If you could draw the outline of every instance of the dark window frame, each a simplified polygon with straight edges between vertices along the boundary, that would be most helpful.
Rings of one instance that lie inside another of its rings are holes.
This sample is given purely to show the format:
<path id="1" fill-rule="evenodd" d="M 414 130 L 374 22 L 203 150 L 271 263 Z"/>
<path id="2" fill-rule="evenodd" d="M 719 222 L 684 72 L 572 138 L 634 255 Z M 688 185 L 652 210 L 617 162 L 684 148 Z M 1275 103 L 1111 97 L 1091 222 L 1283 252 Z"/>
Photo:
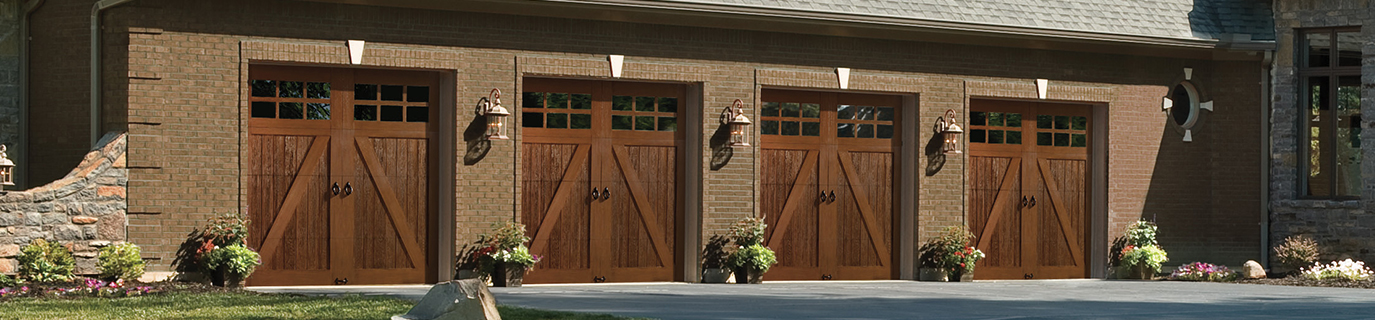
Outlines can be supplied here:
<path id="1" fill-rule="evenodd" d="M 1328 170 L 1332 170 L 1332 176 L 1328 182 L 1327 195 L 1312 195 L 1309 183 L 1312 151 L 1311 142 L 1313 138 L 1309 124 L 1311 107 L 1310 78 L 1321 77 L 1327 82 L 1327 88 L 1332 91 L 1332 97 L 1322 102 L 1328 110 L 1338 110 L 1336 94 L 1339 87 L 1339 78 L 1350 76 L 1361 77 L 1361 66 L 1339 66 L 1341 55 L 1338 46 L 1338 33 L 1360 32 L 1361 26 L 1301 29 L 1295 30 L 1295 65 L 1297 70 L 1296 89 L 1299 137 L 1298 144 L 1300 156 L 1298 163 L 1298 194 L 1300 199 L 1346 200 L 1361 200 L 1360 189 L 1356 190 L 1356 195 L 1338 195 L 1337 162 L 1341 160 L 1334 156 L 1328 156 L 1321 160 Z M 1327 34 L 1330 39 L 1326 65 L 1321 67 L 1310 66 L 1308 58 L 1311 52 L 1307 38 L 1311 34 Z M 1320 141 L 1319 150 L 1329 150 L 1335 153 L 1339 142 L 1334 135 L 1329 135 L 1329 139 Z M 1337 133 L 1339 121 L 1333 119 L 1319 129 Z M 1357 177 L 1358 182 L 1363 177 Z"/>

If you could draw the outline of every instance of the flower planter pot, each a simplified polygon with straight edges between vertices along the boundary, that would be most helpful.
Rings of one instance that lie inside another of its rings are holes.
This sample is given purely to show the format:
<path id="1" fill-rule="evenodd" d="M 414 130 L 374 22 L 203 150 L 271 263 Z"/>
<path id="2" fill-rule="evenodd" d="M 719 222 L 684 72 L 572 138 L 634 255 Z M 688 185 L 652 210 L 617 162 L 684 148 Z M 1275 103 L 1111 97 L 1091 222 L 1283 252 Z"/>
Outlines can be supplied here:
<path id="1" fill-rule="evenodd" d="M 734 273 L 736 282 L 738 284 L 758 284 L 762 283 L 763 271 L 751 268 L 737 268 Z"/>
<path id="2" fill-rule="evenodd" d="M 211 283 L 214 286 L 233 288 L 240 288 L 244 287 L 248 275 L 244 274 L 238 274 L 229 272 L 223 268 L 211 272 L 209 272 Z"/>
<path id="3" fill-rule="evenodd" d="M 954 282 L 972 282 L 974 277 L 974 272 L 970 271 L 966 273 L 957 271 L 951 275 L 950 280 Z"/>
<path id="4" fill-rule="evenodd" d="M 732 273 L 729 269 L 721 268 L 708 268 L 703 270 L 702 279 L 702 283 L 726 283 Z"/>
<path id="5" fill-rule="evenodd" d="M 921 281 L 948 282 L 948 273 L 943 270 L 936 268 L 919 268 L 919 280 Z"/>
<path id="6" fill-rule="evenodd" d="M 514 264 L 509 265 L 503 262 L 496 262 L 494 266 L 494 271 L 492 275 L 492 284 L 496 287 L 522 287 L 524 273 L 528 270 L 524 265 Z"/>
<path id="7" fill-rule="evenodd" d="M 1155 274 L 1155 270 L 1143 264 L 1137 264 L 1139 265 L 1134 265 L 1129 269 L 1129 274 L 1127 275 L 1127 279 L 1151 280 Z"/>

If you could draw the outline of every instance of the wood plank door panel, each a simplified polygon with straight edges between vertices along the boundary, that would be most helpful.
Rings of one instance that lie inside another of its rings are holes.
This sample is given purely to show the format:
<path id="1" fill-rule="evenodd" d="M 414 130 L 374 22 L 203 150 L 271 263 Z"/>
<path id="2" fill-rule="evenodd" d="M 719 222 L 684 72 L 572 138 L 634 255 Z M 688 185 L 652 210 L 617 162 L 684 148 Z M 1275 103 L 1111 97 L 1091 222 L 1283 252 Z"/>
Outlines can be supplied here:
<path id="1" fill-rule="evenodd" d="M 542 259 L 535 270 L 527 274 L 525 280 L 534 283 L 586 282 L 593 278 L 591 266 L 591 203 L 596 200 L 591 198 L 592 176 L 590 161 L 591 144 L 547 144 L 525 143 L 522 162 L 523 181 L 522 186 L 522 220 L 534 235 L 531 247 L 532 253 L 540 255 Z"/>
<path id="2" fill-rule="evenodd" d="M 357 137 L 354 142 L 356 161 L 360 162 L 346 186 L 351 186 L 352 192 L 343 197 L 354 204 L 352 224 L 355 268 L 359 275 L 356 282 L 351 278 L 350 283 L 363 284 L 407 283 L 423 283 L 429 267 L 426 261 L 431 244 L 428 240 L 429 220 L 426 213 L 430 211 L 428 153 L 429 147 L 427 139 L 417 139 L 374 137 Z"/>
<path id="3" fill-rule="evenodd" d="M 676 146 L 615 146 L 613 150 L 616 165 L 603 173 L 610 195 L 606 195 L 611 211 L 611 270 L 612 278 L 618 281 L 672 281 L 674 276 L 675 225 L 674 221 L 677 204 L 676 157 Z"/>
<path id="4" fill-rule="evenodd" d="M 1023 275 L 1022 254 L 1020 201 L 1023 196 L 1021 189 L 1021 157 L 972 156 L 969 161 L 972 179 L 970 180 L 969 227 L 976 236 L 976 246 L 987 255 L 978 265 L 977 276 L 990 279 L 1020 279 Z"/>
<path id="5" fill-rule="evenodd" d="M 837 184 L 834 189 L 837 195 L 835 203 L 837 227 L 836 245 L 845 249 L 837 250 L 838 269 L 831 278 L 838 280 L 871 280 L 892 278 L 893 200 L 893 177 L 894 167 L 892 152 L 858 152 L 840 151 L 838 155 L 842 174 L 836 178 Z"/>
<path id="6" fill-rule="evenodd" d="M 987 254 L 975 275 L 980 279 L 1027 279 L 1082 278 L 1088 275 L 1086 252 L 1088 217 L 1088 186 L 1087 181 L 1091 109 L 1086 106 L 1010 101 L 974 100 L 970 121 L 970 183 L 969 218 L 971 229 L 977 234 L 977 246 Z"/>
<path id="7" fill-rule="evenodd" d="M 761 149 L 760 180 L 761 184 L 760 209 L 768 226 L 765 245 L 774 250 L 778 263 L 768 271 L 769 279 L 788 280 L 815 280 L 821 272 L 818 261 L 820 240 L 818 236 L 820 204 L 825 200 L 818 200 L 820 175 L 818 161 L 820 151 L 816 149 Z"/>
<path id="8" fill-rule="evenodd" d="M 330 206 L 328 184 L 329 136 L 251 135 L 248 140 L 249 162 L 250 207 L 249 220 L 256 222 L 249 225 L 249 247 L 260 249 L 264 262 L 252 279 L 257 283 L 304 284 L 318 283 L 332 279 L 330 260 Z"/>

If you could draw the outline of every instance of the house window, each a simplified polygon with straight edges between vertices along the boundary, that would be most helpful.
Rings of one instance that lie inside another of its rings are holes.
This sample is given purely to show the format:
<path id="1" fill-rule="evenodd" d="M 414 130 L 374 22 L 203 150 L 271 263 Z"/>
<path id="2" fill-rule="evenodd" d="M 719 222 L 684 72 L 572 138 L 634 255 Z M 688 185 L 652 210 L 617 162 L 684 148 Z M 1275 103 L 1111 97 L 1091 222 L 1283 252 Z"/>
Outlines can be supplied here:
<path id="1" fill-rule="evenodd" d="M 1360 196 L 1362 187 L 1361 182 L 1361 75 L 1362 41 L 1358 28 L 1305 29 L 1299 32 L 1299 100 L 1304 121 L 1302 150 L 1304 156 L 1300 172 L 1305 181 L 1301 185 L 1306 196 L 1314 198 L 1355 198 Z"/>

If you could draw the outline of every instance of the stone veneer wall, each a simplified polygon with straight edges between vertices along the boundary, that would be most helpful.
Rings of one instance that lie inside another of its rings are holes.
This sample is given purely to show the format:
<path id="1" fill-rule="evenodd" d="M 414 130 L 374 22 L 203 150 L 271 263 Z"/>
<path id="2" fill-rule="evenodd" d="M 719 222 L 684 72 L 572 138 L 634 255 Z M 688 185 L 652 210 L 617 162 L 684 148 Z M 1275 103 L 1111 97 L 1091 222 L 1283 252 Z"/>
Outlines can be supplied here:
<path id="1" fill-rule="evenodd" d="M 98 274 L 96 267 L 97 248 L 126 239 L 126 189 L 127 185 L 126 152 L 127 135 L 122 133 L 110 133 L 103 138 L 96 149 L 88 153 L 78 167 L 63 178 L 49 184 L 25 191 L 9 191 L 0 196 L 0 273 L 14 274 L 17 268 L 15 257 L 22 246 L 37 238 L 61 242 L 74 252 L 78 274 Z"/>
<path id="2" fill-rule="evenodd" d="M 1299 128 L 1302 101 L 1296 63 L 1299 58 L 1297 31 L 1301 29 L 1361 26 L 1362 52 L 1362 113 L 1375 113 L 1375 2 L 1360 0 L 1282 0 L 1276 2 L 1276 32 L 1278 48 L 1274 57 L 1272 127 L 1270 203 L 1270 240 L 1272 247 L 1280 244 L 1287 237 L 1293 235 L 1308 235 L 1317 240 L 1323 253 L 1322 260 L 1330 260 L 1351 258 L 1371 262 L 1375 261 L 1375 147 L 1363 147 L 1362 175 L 1363 189 L 1359 200 L 1304 199 L 1298 192 L 1302 132 Z M 1363 141 L 1375 141 L 1375 124 L 1368 120 L 1360 126 L 1365 129 L 1359 138 Z M 1271 267 L 1279 267 L 1278 259 L 1271 254 Z"/>

